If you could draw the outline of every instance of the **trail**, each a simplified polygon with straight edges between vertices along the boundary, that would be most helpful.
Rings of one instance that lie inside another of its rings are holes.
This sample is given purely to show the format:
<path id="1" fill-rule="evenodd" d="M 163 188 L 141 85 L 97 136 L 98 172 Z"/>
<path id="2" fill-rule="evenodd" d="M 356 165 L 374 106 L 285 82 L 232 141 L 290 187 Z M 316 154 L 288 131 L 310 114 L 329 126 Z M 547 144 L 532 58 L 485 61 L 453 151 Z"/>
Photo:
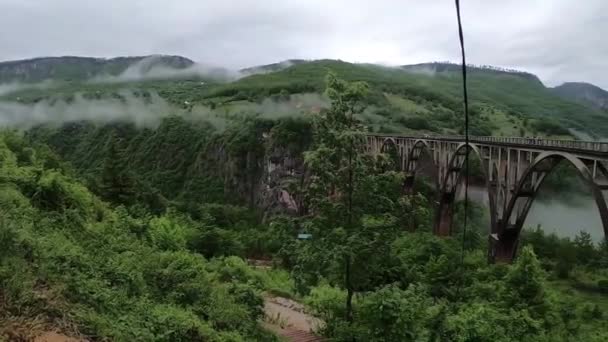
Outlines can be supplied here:
<path id="1" fill-rule="evenodd" d="M 295 342 L 314 342 L 325 341 L 320 337 L 312 333 L 324 323 L 322 321 L 304 312 L 304 306 L 301 304 L 289 299 L 280 297 L 267 297 L 265 300 L 265 314 L 267 318 L 265 326 L 288 341 Z"/>
<path id="2" fill-rule="evenodd" d="M 49 331 L 37 336 L 34 340 L 34 342 L 86 342 L 86 340 L 83 340 L 67 336 L 56 332 L 50 331 Z"/>

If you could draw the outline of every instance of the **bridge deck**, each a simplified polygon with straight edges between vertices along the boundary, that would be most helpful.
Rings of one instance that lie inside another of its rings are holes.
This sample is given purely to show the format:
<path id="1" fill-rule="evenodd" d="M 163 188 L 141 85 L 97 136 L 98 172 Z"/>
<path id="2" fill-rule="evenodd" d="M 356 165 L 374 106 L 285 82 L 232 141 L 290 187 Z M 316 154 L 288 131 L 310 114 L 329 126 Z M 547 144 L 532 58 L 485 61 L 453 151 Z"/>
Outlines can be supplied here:
<path id="1" fill-rule="evenodd" d="M 473 143 L 478 143 L 494 145 L 511 146 L 521 148 L 525 148 L 560 151 L 568 151 L 598 155 L 606 157 L 608 154 L 608 142 L 575 140 L 548 139 L 513 137 L 477 136 L 470 136 L 469 141 Z M 444 135 L 437 136 L 435 135 L 415 136 L 390 134 L 374 133 L 369 136 L 400 138 L 411 139 L 421 139 L 457 142 L 464 142 L 466 137 L 459 135 L 448 136 Z"/>

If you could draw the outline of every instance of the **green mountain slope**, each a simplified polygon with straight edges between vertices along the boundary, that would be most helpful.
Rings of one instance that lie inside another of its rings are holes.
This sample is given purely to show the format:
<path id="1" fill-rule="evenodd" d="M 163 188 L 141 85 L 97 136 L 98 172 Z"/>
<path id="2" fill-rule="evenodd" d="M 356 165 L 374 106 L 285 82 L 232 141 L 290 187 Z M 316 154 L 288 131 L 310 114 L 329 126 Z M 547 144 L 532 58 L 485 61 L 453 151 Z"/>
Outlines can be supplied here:
<path id="1" fill-rule="evenodd" d="M 394 94 L 423 106 L 430 112 L 436 114 L 438 105 L 440 113 L 445 108 L 456 114 L 460 111 L 461 93 L 461 76 L 456 66 L 437 64 L 443 68 L 436 67 L 432 73 L 422 72 L 411 67 L 392 68 L 368 64 L 354 64 L 332 60 L 320 60 L 296 65 L 277 72 L 250 76 L 229 84 L 217 87 L 209 96 L 225 97 L 252 98 L 274 94 L 284 89 L 290 93 L 320 91 L 323 79 L 328 70 L 332 70 L 344 79 L 366 81 L 372 86 L 373 96 L 372 103 L 392 110 L 394 106 L 386 106 L 391 100 L 386 94 Z M 552 126 L 548 133 L 568 133 L 565 129 L 570 128 L 587 131 L 593 134 L 600 135 L 608 133 L 608 116 L 603 112 L 587 106 L 560 98 L 542 84 L 536 76 L 527 73 L 506 71 L 484 68 L 470 68 L 469 91 L 475 111 L 482 121 L 487 121 L 490 126 L 503 126 L 507 124 L 518 127 L 515 132 L 508 128 L 505 133 L 532 133 L 535 128 L 530 120 L 540 120 L 544 123 L 536 125 L 544 130 L 543 125 Z M 504 132 L 497 127 L 492 127 L 491 132 L 499 134 Z M 440 117 L 440 121 L 445 121 L 446 117 Z M 427 114 L 427 119 L 434 119 Z M 526 125 L 523 120 L 530 121 Z"/>
<path id="2" fill-rule="evenodd" d="M 566 99 L 572 100 L 601 109 L 608 110 L 608 91 L 604 90 L 601 88 L 591 84 L 582 82 L 568 82 L 552 89 L 557 95 Z"/>
<path id="3" fill-rule="evenodd" d="M 356 64 L 335 60 L 322 60 L 310 61 L 294 60 L 240 70 L 244 74 L 256 73 L 231 82 L 211 79 L 201 82 L 200 78 L 186 77 L 180 80 L 133 80 L 121 83 L 92 83 L 76 81 L 60 84 L 51 88 L 21 90 L 4 96 L 5 101 L 36 102 L 46 98 L 60 97 L 69 98 L 77 91 L 94 97 L 113 96 L 125 89 L 158 93 L 171 103 L 190 106 L 205 105 L 213 108 L 240 105 L 255 105 L 268 98 L 278 102 L 290 94 L 322 93 L 325 76 L 330 69 L 348 81 L 366 81 L 370 86 L 369 109 L 362 115 L 372 130 L 383 132 L 406 132 L 422 130 L 439 133 L 458 133 L 462 131 L 461 75 L 457 64 L 431 63 L 406 66 L 392 67 L 370 64 Z M 472 133 L 482 135 L 502 135 L 506 136 L 533 135 L 560 137 L 572 137 L 571 129 L 584 132 L 593 137 L 608 136 L 608 114 L 604 111 L 586 104 L 561 97 L 553 89 L 545 87 L 535 75 L 523 72 L 486 67 L 469 67 L 469 92 L 471 99 Z M 294 107 L 294 114 L 301 112 Z"/>

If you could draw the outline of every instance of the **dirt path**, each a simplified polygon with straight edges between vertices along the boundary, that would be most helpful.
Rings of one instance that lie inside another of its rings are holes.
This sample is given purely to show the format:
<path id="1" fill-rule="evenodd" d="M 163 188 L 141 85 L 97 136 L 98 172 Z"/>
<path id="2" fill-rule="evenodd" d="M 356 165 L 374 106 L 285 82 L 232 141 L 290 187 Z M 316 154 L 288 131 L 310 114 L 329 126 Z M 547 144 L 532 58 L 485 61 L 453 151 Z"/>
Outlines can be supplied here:
<path id="1" fill-rule="evenodd" d="M 34 338 L 34 342 L 83 342 L 83 340 L 78 339 L 70 337 L 67 336 L 56 332 L 46 332 Z"/>
<path id="2" fill-rule="evenodd" d="M 313 332 L 323 325 L 322 321 L 304 312 L 304 306 L 290 299 L 279 297 L 267 297 L 265 301 L 266 326 L 280 336 L 284 337 L 287 341 L 296 342 L 312 342 L 323 341 L 323 339 L 313 334 Z"/>

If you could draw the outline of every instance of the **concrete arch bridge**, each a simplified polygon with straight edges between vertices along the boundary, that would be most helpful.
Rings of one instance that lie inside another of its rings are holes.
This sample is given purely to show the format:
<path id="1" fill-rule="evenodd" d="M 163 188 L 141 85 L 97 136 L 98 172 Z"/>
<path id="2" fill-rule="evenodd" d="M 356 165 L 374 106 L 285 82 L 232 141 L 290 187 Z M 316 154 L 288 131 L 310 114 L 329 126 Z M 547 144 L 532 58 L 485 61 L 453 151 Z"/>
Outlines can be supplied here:
<path id="1" fill-rule="evenodd" d="M 596 203 L 601 219 L 605 236 L 608 236 L 608 143 L 603 142 L 507 137 L 471 136 L 467 146 L 464 136 L 411 136 L 367 134 L 366 152 L 375 155 L 390 152 L 396 156 L 398 168 L 406 174 L 405 191 L 411 191 L 416 176 L 420 171 L 422 161 L 426 160 L 436 177 L 439 196 L 434 233 L 441 236 L 451 235 L 455 201 L 458 189 L 463 183 L 465 157 L 468 153 L 471 161 L 474 156 L 478 158 L 488 195 L 491 223 L 490 231 L 489 258 L 494 261 L 510 262 L 515 257 L 519 238 L 526 217 L 542 183 L 559 163 L 569 163 L 574 166 L 586 184 Z"/>

